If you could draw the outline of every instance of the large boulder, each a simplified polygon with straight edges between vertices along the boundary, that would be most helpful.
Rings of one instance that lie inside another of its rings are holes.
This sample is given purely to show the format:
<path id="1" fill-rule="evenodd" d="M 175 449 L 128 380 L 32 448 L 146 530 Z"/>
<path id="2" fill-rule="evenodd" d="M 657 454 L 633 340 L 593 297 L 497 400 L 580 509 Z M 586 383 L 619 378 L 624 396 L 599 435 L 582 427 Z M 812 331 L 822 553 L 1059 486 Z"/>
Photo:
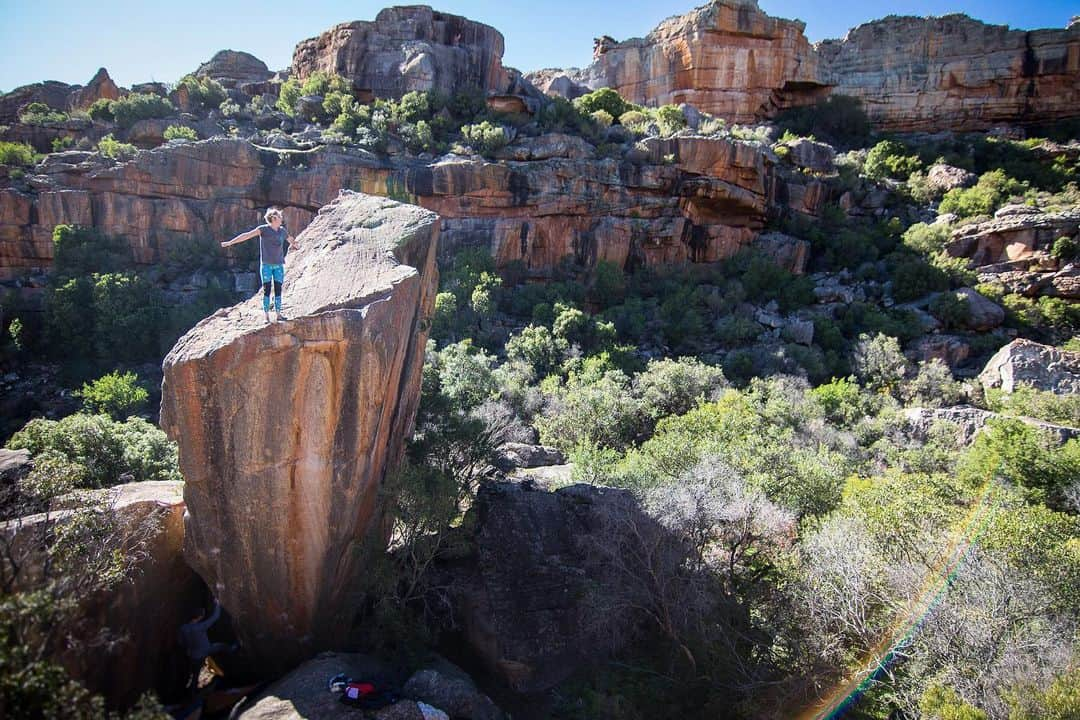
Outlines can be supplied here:
<path id="1" fill-rule="evenodd" d="M 114 514 L 120 547 L 136 552 L 140 558 L 129 578 L 107 591 L 80 599 L 78 620 L 70 631 L 79 642 L 61 651 L 58 659 L 72 675 L 95 692 L 102 693 L 111 707 L 130 707 L 146 690 L 154 689 L 162 699 L 176 698 L 187 662 L 175 639 L 179 626 L 190 619 L 191 609 L 201 602 L 204 589 L 201 581 L 185 562 L 182 551 L 184 528 L 183 482 L 141 482 L 94 492 L 96 511 Z M 15 573 L 6 565 L 3 576 L 15 579 L 14 590 L 34 590 L 38 585 L 47 559 L 41 548 L 58 523 L 62 523 L 76 510 L 68 509 L 28 516 L 0 523 L 0 541 L 4 548 L 2 564 L 13 562 L 19 567 Z M 88 647 L 79 643 L 92 643 L 103 630 L 117 641 Z"/>
<path id="2" fill-rule="evenodd" d="M 237 707 L 232 716 L 238 720 L 344 720 L 364 717 L 364 713 L 357 708 L 343 704 L 340 695 L 328 691 L 328 681 L 339 673 L 355 680 L 371 682 L 378 687 L 386 688 L 399 685 L 401 679 L 390 666 L 376 658 L 354 653 L 324 652 L 302 664 L 254 695 Z M 389 717 L 410 717 L 399 712 Z"/>
<path id="3" fill-rule="evenodd" d="M 199 77 L 206 77 L 216 80 L 226 87 L 236 87 L 249 83 L 261 83 L 271 78 L 273 74 L 264 62 L 249 53 L 231 50 L 220 50 L 208 62 L 204 63 L 196 70 L 195 75 Z"/>
<path id="4" fill-rule="evenodd" d="M 465 720 L 502 720 L 504 715 L 489 697 L 479 691 L 472 679 L 456 666 L 444 661 L 418 671 L 411 676 L 405 684 L 402 691 L 405 696 L 443 710 L 452 718 L 461 718 Z"/>
<path id="5" fill-rule="evenodd" d="M 1005 320 L 1006 315 L 1003 308 L 971 288 L 964 287 L 956 291 L 956 296 L 966 298 L 968 314 L 963 324 L 969 329 L 977 331 L 985 331 L 993 329 L 1001 325 Z"/>
<path id="6" fill-rule="evenodd" d="M 1070 352 L 1024 339 L 1017 339 L 999 350 L 987 363 L 978 378 L 985 389 L 998 388 L 1007 393 L 1012 393 L 1019 385 L 1028 385 L 1037 389 L 1063 395 L 1080 393 L 1080 352 Z"/>
<path id="7" fill-rule="evenodd" d="M 350 80 L 363 99 L 378 98 L 398 98 L 410 91 L 438 91 L 448 95 L 473 87 L 486 91 L 503 92 L 511 80 L 502 64 L 504 37 L 492 27 L 458 16 L 434 11 L 428 6 L 399 6 L 381 10 L 374 21 L 359 21 L 337 25 L 319 36 L 300 42 L 294 50 L 291 68 L 294 76 L 303 80 L 315 71 L 336 72 Z"/>
<path id="8" fill-rule="evenodd" d="M 626 491 L 577 484 L 549 493 L 528 480 L 520 483 L 487 483 L 480 488 L 473 511 L 476 521 L 469 541 L 473 554 L 440 567 L 439 580 L 451 589 L 456 625 L 464 642 L 490 672 L 519 693 L 543 692 L 616 651 L 623 638 L 600 630 L 588 595 L 601 581 L 595 550 L 588 538 L 602 526 L 605 517 L 633 513 L 637 505 Z"/>
<path id="9" fill-rule="evenodd" d="M 247 653 L 262 669 L 283 671 L 320 649 L 334 646 L 353 609 L 349 601 L 364 560 L 359 548 L 366 538 L 386 533 L 378 488 L 400 460 L 418 408 L 424 348 L 437 285 L 435 262 L 439 218 L 431 211 L 345 190 L 337 200 L 324 207 L 298 239 L 300 250 L 289 253 L 284 288 L 284 322 L 266 323 L 259 296 L 207 318 L 180 339 L 164 361 L 161 424 L 178 443 L 188 511 L 184 554 L 231 614 Z"/>

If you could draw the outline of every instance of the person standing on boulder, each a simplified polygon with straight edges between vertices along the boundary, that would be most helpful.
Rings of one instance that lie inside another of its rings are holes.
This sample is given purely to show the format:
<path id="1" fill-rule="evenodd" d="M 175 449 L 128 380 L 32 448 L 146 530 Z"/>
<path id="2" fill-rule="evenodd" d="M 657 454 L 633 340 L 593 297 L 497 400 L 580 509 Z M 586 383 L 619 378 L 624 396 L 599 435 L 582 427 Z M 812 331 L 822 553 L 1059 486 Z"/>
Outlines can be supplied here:
<path id="1" fill-rule="evenodd" d="M 282 287 L 284 279 L 284 248 L 286 241 L 293 250 L 299 246 L 285 228 L 281 209 L 271 207 L 264 215 L 266 223 L 221 243 L 222 247 L 228 247 L 256 237 L 260 237 L 260 275 L 263 291 L 263 307 L 265 319 L 269 322 L 270 295 L 272 285 L 274 292 L 274 303 L 277 320 L 285 319 L 282 312 Z"/>

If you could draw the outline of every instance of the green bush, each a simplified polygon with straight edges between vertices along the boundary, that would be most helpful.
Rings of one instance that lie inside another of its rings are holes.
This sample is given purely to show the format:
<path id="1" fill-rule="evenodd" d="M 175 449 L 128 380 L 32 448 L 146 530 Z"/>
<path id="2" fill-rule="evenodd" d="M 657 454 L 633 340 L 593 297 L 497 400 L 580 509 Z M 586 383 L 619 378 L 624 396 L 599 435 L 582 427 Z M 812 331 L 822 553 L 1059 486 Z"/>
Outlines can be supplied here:
<path id="1" fill-rule="evenodd" d="M 929 306 L 930 313 L 944 324 L 946 328 L 953 329 L 965 327 L 970 318 L 970 308 L 967 296 L 961 293 L 953 292 L 941 292 L 933 298 Z"/>
<path id="2" fill-rule="evenodd" d="M 214 79 L 206 77 L 197 77 L 190 74 L 183 77 L 178 84 L 178 88 L 185 88 L 195 108 L 203 110 L 210 110 L 218 108 L 228 97 L 224 87 Z"/>
<path id="3" fill-rule="evenodd" d="M 917 155 L 908 154 L 908 148 L 902 143 L 892 140 L 883 140 L 877 144 L 868 152 L 864 167 L 864 173 L 869 177 L 880 180 L 885 178 L 906 179 L 913 173 L 921 169 L 921 161 Z"/>
<path id="4" fill-rule="evenodd" d="M 608 128 L 614 123 L 614 119 L 611 114 L 604 110 L 596 110 L 590 114 L 590 118 L 599 126 L 603 128 Z"/>
<path id="5" fill-rule="evenodd" d="M 917 223 L 909 227 L 903 234 L 903 244 L 914 251 L 927 256 L 932 255 L 943 250 L 951 235 L 952 226 L 947 223 L 932 223 L 934 224 Z"/>
<path id="6" fill-rule="evenodd" d="M 300 89 L 300 96 L 306 96 L 317 95 L 324 96 L 331 92 L 347 93 L 351 91 L 351 86 L 347 79 L 336 73 L 328 73 L 321 71 L 316 71 L 304 79 Z"/>
<path id="7" fill-rule="evenodd" d="M 98 357 L 137 360 L 157 358 L 159 353 L 158 336 L 164 315 L 161 307 L 160 294 L 155 285 L 140 276 L 130 272 L 92 275 L 92 311 L 94 318 L 93 346 Z"/>
<path id="8" fill-rule="evenodd" d="M 691 358 L 650 360 L 645 370 L 634 378 L 633 384 L 634 394 L 641 400 L 641 408 L 644 415 L 654 421 L 664 417 L 683 414 L 691 410 L 698 402 L 715 400 L 721 390 L 728 385 L 721 368 Z"/>
<path id="9" fill-rule="evenodd" d="M 967 189 L 956 188 L 947 192 L 939 205 L 939 213 L 954 213 L 963 218 L 993 214 L 1010 196 L 1022 194 L 1028 189 L 1028 185 L 1007 176 L 1003 170 L 998 169 L 983 174 L 975 186 Z"/>
<path id="10" fill-rule="evenodd" d="M 908 255 L 900 255 L 891 262 L 891 277 L 893 284 L 892 294 L 894 299 L 899 302 L 911 302 L 934 292 L 941 292 L 949 288 L 949 277 L 941 270 L 917 257 Z"/>
<path id="11" fill-rule="evenodd" d="M 177 139 L 183 139 L 191 141 L 198 140 L 197 132 L 192 128 L 185 126 L 170 125 L 165 129 L 163 136 L 166 141 Z"/>
<path id="12" fill-rule="evenodd" d="M 144 406 L 149 395 L 147 390 L 140 385 L 138 377 L 134 372 L 126 372 L 122 374 L 118 371 L 114 371 L 82 386 L 74 395 L 83 399 L 83 408 L 91 414 L 107 414 L 115 420 L 121 420 L 136 413 Z"/>
<path id="13" fill-rule="evenodd" d="M 488 121 L 484 121 L 478 124 L 464 125 L 461 129 L 462 136 L 473 149 L 486 156 L 490 156 L 508 144 L 508 138 L 503 128 Z"/>
<path id="14" fill-rule="evenodd" d="M 528 364 L 535 372 L 536 377 L 543 378 L 560 367 L 568 347 L 565 340 L 554 336 L 548 328 L 543 326 L 529 325 L 507 342 L 505 350 L 509 360 L 521 360 Z"/>
<path id="15" fill-rule="evenodd" d="M 879 333 L 873 336 L 861 334 L 853 355 L 852 366 L 860 380 L 870 389 L 877 392 L 892 392 L 898 388 L 906 373 L 907 362 L 896 339 Z"/>
<path id="16" fill-rule="evenodd" d="M 1080 258 L 1080 236 L 1072 237 L 1063 237 L 1058 238 L 1052 246 L 1051 255 L 1055 258 L 1064 263 L 1071 262 Z"/>
<path id="17" fill-rule="evenodd" d="M 112 100 L 105 98 L 99 98 L 89 107 L 88 112 L 92 120 L 99 122 L 111 122 L 115 120 L 112 108 Z"/>
<path id="18" fill-rule="evenodd" d="M 120 142 L 110 133 L 105 136 L 99 141 L 97 149 L 100 154 L 104 157 L 117 160 L 124 161 L 134 158 L 138 151 L 136 147 L 132 144 Z"/>
<path id="19" fill-rule="evenodd" d="M 115 421 L 106 415 L 90 415 L 79 413 L 57 421 L 40 419 L 32 420 L 6 443 L 9 449 L 26 449 L 35 457 L 49 450 L 58 453 L 68 462 L 79 467 L 83 475 L 81 486 L 90 488 L 107 487 L 126 482 L 180 480 L 176 447 L 159 428 L 136 416 L 121 422 Z"/>
<path id="20" fill-rule="evenodd" d="M 175 113 L 175 108 L 168 99 L 152 93 L 133 93 L 111 103 L 110 108 L 117 123 L 124 128 L 129 128 L 137 121 L 146 119 L 167 117 Z"/>
<path id="21" fill-rule="evenodd" d="M 36 161 L 34 150 L 29 144 L 18 142 L 8 142 L 0 141 L 0 164 L 14 166 L 32 166 Z"/>
<path id="22" fill-rule="evenodd" d="M 662 135 L 667 136 L 671 135 L 687 127 L 687 122 L 684 114 L 678 106 L 674 105 L 665 105 L 656 109 L 654 113 Z"/>
<path id="23" fill-rule="evenodd" d="M 51 139 L 51 149 L 53 153 L 61 152 L 75 144 L 75 140 L 70 136 L 62 136 Z"/>
<path id="24" fill-rule="evenodd" d="M 62 122 L 69 119 L 69 115 L 65 112 L 55 110 L 42 102 L 32 102 L 27 105 L 18 118 L 21 123 L 32 125 L 43 125 L 53 123 Z"/>
<path id="25" fill-rule="evenodd" d="M 542 443 L 557 447 L 568 453 L 583 444 L 619 450 L 628 447 L 640 430 L 640 405 L 631 392 L 628 378 L 620 371 L 611 371 L 590 382 L 573 380 L 550 401 L 542 417 L 536 420 Z"/>
<path id="26" fill-rule="evenodd" d="M 1039 390 L 1027 385 L 1018 385 L 1012 393 L 1005 393 L 998 389 L 987 389 L 986 394 L 987 407 L 991 410 L 1004 414 L 1029 417 L 1073 427 L 1080 427 L 1080 395 L 1059 395 L 1051 392 Z"/>
<path id="27" fill-rule="evenodd" d="M 610 88 L 602 88 L 576 98 L 573 102 L 573 108 L 583 115 L 589 116 L 598 111 L 604 111 L 614 118 L 620 118 L 625 112 L 641 109 L 624 100 L 618 92 Z"/>
<path id="28" fill-rule="evenodd" d="M 958 466 L 958 477 L 976 487 L 988 477 L 994 477 L 1024 490 L 1031 501 L 1062 503 L 1064 490 L 1080 476 L 1080 441 L 1073 439 L 1060 447 L 1047 433 L 1020 420 L 1010 419 L 997 419 L 988 422 L 987 429 L 978 435 L 969 450 L 962 457 Z"/>
<path id="29" fill-rule="evenodd" d="M 289 78 L 281 85 L 278 98 L 275 103 L 275 108 L 291 117 L 296 115 L 296 103 L 303 94 L 300 81 L 295 78 Z"/>

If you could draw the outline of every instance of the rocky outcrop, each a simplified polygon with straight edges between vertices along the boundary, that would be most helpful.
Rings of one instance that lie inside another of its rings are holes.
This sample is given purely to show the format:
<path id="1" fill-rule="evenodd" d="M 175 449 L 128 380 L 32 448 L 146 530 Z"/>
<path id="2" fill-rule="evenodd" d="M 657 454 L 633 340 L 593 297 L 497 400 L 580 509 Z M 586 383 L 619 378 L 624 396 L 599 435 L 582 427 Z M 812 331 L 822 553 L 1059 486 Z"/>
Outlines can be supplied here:
<path id="1" fill-rule="evenodd" d="M 199 66 L 195 73 L 196 76 L 212 78 L 228 88 L 238 87 L 250 83 L 261 83 L 270 79 L 273 75 L 264 62 L 255 56 L 245 52 L 230 50 L 220 50 L 209 61 Z"/>
<path id="2" fill-rule="evenodd" d="M 959 432 L 959 441 L 965 445 L 970 444 L 989 421 L 1004 419 L 1017 419 L 1041 431 L 1059 445 L 1080 436 L 1080 429 L 1059 425 L 1025 417 L 1015 418 L 969 406 L 959 406 L 947 408 L 909 408 L 903 411 L 908 431 L 915 440 L 926 441 L 933 426 L 941 421 L 954 425 Z"/>
<path id="3" fill-rule="evenodd" d="M 264 670 L 283 670 L 340 640 L 340 628 L 351 620 L 353 585 L 364 562 L 360 544 L 385 532 L 379 489 L 386 475 L 399 462 L 417 412 L 424 347 L 437 284 L 435 264 L 438 217 L 433 213 L 386 199 L 346 192 L 324 208 L 299 237 L 300 249 L 289 254 L 284 289 L 284 322 L 266 323 L 258 297 L 207 318 L 181 338 L 164 361 L 161 424 L 179 446 L 187 507 L 185 555 L 231 615 L 247 654 Z"/>
<path id="4" fill-rule="evenodd" d="M 1060 237 L 1077 237 L 1080 233 L 1080 210 L 1070 210 L 1059 212 L 1045 212 L 1025 206 L 1007 206 L 998 211 L 993 220 L 964 226 L 955 231 L 945 249 L 952 257 L 969 258 L 971 267 L 980 268 L 1019 261 L 1026 264 L 1048 255 L 1056 239 Z"/>
<path id="5" fill-rule="evenodd" d="M 73 109 L 86 109 L 98 100 L 118 100 L 120 96 L 120 90 L 108 73 L 106 69 L 101 67 L 87 85 L 72 94 L 70 104 Z"/>
<path id="6" fill-rule="evenodd" d="M 1007 393 L 1012 393 L 1019 385 L 1028 385 L 1037 389 L 1064 395 L 1080 393 L 1080 353 L 1066 351 L 1024 339 L 1017 339 L 999 350 L 987 363 L 979 377 L 984 388 L 998 388 Z"/>
<path id="7" fill-rule="evenodd" d="M 776 173 L 767 150 L 758 145 L 724 138 L 684 137 L 645 140 L 622 159 L 595 160 L 591 145 L 578 138 L 555 134 L 523 139 L 506 149 L 512 160 L 496 164 L 476 158 L 450 156 L 432 161 L 378 157 L 363 150 L 333 146 L 280 151 L 229 138 L 156 148 L 119 165 L 82 152 L 54 156 L 30 178 L 31 191 L 0 189 L 0 280 L 8 280 L 51 265 L 53 228 L 59 223 L 92 226 L 105 234 L 126 239 L 137 264 L 157 264 L 172 245 L 195 238 L 226 238 L 258 223 L 262 209 L 271 204 L 285 207 L 286 223 L 294 233 L 303 229 L 317 210 L 344 188 L 408 199 L 443 216 L 443 251 L 466 246 L 487 248 L 502 265 L 521 260 L 532 277 L 546 277 L 566 257 L 587 268 L 602 260 L 627 268 L 691 261 L 706 262 L 726 258 L 754 241 L 770 210 L 784 207 L 812 215 L 829 197 L 822 181 L 799 174 L 789 179 Z M 805 264 L 805 243 L 792 238 L 769 242 L 769 251 L 794 269 Z"/>
<path id="8" fill-rule="evenodd" d="M 39 102 L 58 110 L 66 110 L 72 93 L 78 90 L 80 86 L 54 81 L 46 81 L 16 88 L 10 92 L 0 95 L 0 124 L 12 124 L 18 122 L 19 116 L 27 104 Z"/>
<path id="9" fill-rule="evenodd" d="M 716 0 L 689 13 L 666 20 L 645 37 L 619 42 L 607 37 L 596 40 L 593 64 L 584 70 L 545 70 L 527 76 L 545 93 L 571 98 L 590 90 L 609 86 L 634 103 L 652 106 L 685 102 L 730 121 L 745 122 L 770 118 L 787 107 L 810 104 L 831 94 L 858 97 L 876 128 L 897 131 L 980 130 L 1003 124 L 1039 123 L 1080 116 L 1080 24 L 1066 28 L 1026 31 L 982 23 L 960 14 L 926 18 L 892 16 L 856 27 L 845 38 L 809 45 L 801 22 L 770 17 L 760 10 L 756 0 Z"/>
<path id="10" fill-rule="evenodd" d="M 804 23 L 770 17 L 758 8 L 756 0 L 718 0 L 686 14 L 665 20 L 644 38 L 617 42 L 607 37 L 596 41 L 593 64 L 578 77 L 589 88 L 611 87 L 631 102 L 652 106 L 684 103 L 734 122 L 749 122 L 772 114 L 793 104 L 805 104 L 827 92 L 825 74 L 819 67 L 819 59 L 803 33 Z"/>
<path id="11" fill-rule="evenodd" d="M 549 493 L 526 483 L 489 483 L 481 486 L 474 508 L 476 525 L 471 537 L 474 555 L 446 566 L 439 571 L 451 589 L 457 624 L 465 642 L 491 672 L 516 691 L 525 693 L 545 691 L 606 655 L 618 638 L 597 638 L 587 599 L 589 588 L 597 582 L 593 548 L 589 548 L 589 535 L 597 530 L 604 516 L 614 508 L 627 511 L 635 505 L 627 492 L 578 484 Z"/>
<path id="12" fill-rule="evenodd" d="M 449 95 L 470 88 L 498 92 L 506 90 L 510 79 L 502 64 L 504 37 L 492 27 L 458 16 L 434 11 L 428 6 L 400 6 L 381 10 L 373 22 L 359 21 L 338 25 L 317 37 L 300 42 L 295 48 L 291 66 L 294 76 L 303 79 L 316 71 L 335 72 L 350 80 L 361 99 L 398 98 L 410 91 L 438 91 Z"/>
<path id="13" fill-rule="evenodd" d="M 115 515 L 121 547 L 138 552 L 141 558 L 127 579 L 105 593 L 81 599 L 77 626 L 71 630 L 77 639 L 85 643 L 105 629 L 117 642 L 94 647 L 90 653 L 85 646 L 63 652 L 59 658 L 70 673 L 93 691 L 103 694 L 111 707 L 128 707 L 150 688 L 164 698 L 175 697 L 186 662 L 176 642 L 176 629 L 190 618 L 191 609 L 202 601 L 203 584 L 187 565 L 182 554 L 184 507 L 181 482 L 144 482 L 119 486 L 96 494 L 103 503 L 99 511 Z M 65 522 L 72 510 L 55 511 L 0 523 L 5 548 L 4 563 L 16 558 L 22 566 L 16 590 L 34 589 L 40 575 L 35 568 L 44 560 L 39 547 L 57 524 Z"/>
<path id="14" fill-rule="evenodd" d="M 928 18 L 892 16 L 856 27 L 842 40 L 825 41 L 817 47 L 823 65 L 827 68 L 833 93 L 860 98 L 872 122 L 880 129 L 899 131 L 932 130 L 980 130 L 1003 124 L 1046 122 L 1080 115 L 1080 27 L 1058 30 L 1011 30 L 1006 26 L 990 25 L 959 14 Z"/>

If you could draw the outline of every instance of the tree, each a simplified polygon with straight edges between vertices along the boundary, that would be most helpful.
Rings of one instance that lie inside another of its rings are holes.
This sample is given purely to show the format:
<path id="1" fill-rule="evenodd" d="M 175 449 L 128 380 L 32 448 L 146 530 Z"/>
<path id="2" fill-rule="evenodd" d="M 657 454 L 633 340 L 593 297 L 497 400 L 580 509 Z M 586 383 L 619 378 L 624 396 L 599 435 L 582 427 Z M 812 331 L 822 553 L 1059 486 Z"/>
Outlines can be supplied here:
<path id="1" fill-rule="evenodd" d="M 83 399 L 84 408 L 87 412 L 107 414 L 115 420 L 121 420 L 133 414 L 143 407 L 148 397 L 148 391 L 139 384 L 138 376 L 133 372 L 122 373 L 115 371 L 86 384 L 73 394 Z"/>

